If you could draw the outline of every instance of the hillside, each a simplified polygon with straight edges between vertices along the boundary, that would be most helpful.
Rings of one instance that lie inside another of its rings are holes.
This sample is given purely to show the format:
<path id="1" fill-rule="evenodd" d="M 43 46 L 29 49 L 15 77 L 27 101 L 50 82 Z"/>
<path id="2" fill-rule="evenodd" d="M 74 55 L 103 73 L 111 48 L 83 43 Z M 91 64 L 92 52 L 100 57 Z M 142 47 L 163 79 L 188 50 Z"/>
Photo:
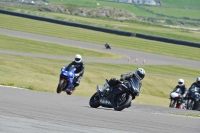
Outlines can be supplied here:
<path id="1" fill-rule="evenodd" d="M 80 16 L 89 17 L 101 18 L 112 19 L 123 20 L 121 21 L 128 20 L 132 20 L 136 21 L 149 22 L 154 24 L 165 25 L 178 26 L 182 28 L 189 27 L 196 28 L 200 28 L 200 14 L 197 12 L 200 12 L 200 0 L 176 0 L 175 2 L 172 0 L 159 0 L 163 4 L 160 6 L 152 6 L 133 4 L 122 3 L 118 2 L 114 2 L 114 0 L 33 0 L 34 4 L 29 0 L 2 0 L 0 3 L 0 8 L 2 9 L 15 10 L 23 12 L 22 8 L 34 11 L 45 12 L 54 12 Z"/>

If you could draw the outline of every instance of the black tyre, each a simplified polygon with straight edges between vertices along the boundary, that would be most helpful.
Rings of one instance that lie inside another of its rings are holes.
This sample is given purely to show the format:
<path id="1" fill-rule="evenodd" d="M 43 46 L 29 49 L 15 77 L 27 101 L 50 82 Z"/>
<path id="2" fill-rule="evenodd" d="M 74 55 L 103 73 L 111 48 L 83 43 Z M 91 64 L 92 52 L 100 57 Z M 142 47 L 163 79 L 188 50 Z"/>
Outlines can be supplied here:
<path id="1" fill-rule="evenodd" d="M 194 104 L 192 110 L 200 110 L 200 102 L 198 101 L 194 101 Z"/>
<path id="2" fill-rule="evenodd" d="M 58 94 L 61 93 L 62 89 L 61 91 L 60 84 L 58 84 L 57 88 L 57 92 Z"/>
<path id="3" fill-rule="evenodd" d="M 174 108 L 176 107 L 176 100 L 171 99 L 171 101 L 169 107 Z"/>
<path id="4" fill-rule="evenodd" d="M 130 103 L 127 107 L 127 108 L 131 107 L 132 102 L 130 102 Z"/>
<path id="5" fill-rule="evenodd" d="M 89 104 L 90 106 L 94 108 L 98 108 L 100 105 L 99 101 L 100 99 L 97 91 L 90 99 Z"/>
<path id="6" fill-rule="evenodd" d="M 115 98 L 114 105 L 114 110 L 119 111 L 123 110 L 125 108 L 130 107 L 130 105 L 132 100 L 132 96 L 131 95 L 126 93 L 123 93 L 119 95 Z"/>
<path id="7" fill-rule="evenodd" d="M 187 108 L 188 110 L 192 110 L 194 106 L 194 101 L 191 99 L 190 98 L 187 102 Z"/>
<path id="8" fill-rule="evenodd" d="M 65 87 L 67 83 L 65 80 L 61 80 L 58 85 L 57 88 L 57 93 L 61 93 L 61 90 L 62 92 Z"/>

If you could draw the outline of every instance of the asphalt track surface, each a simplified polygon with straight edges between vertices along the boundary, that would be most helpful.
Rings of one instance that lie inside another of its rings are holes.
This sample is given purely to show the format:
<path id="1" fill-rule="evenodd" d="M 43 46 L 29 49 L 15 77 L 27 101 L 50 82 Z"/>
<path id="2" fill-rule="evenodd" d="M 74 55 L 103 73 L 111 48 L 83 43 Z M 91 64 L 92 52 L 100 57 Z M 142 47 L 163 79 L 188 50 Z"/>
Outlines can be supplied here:
<path id="1" fill-rule="evenodd" d="M 89 98 L 65 95 L 45 92 L 33 91 L 13 88 L 1 87 L 0 90 L 0 132 L 3 133 L 72 133 L 175 133 L 173 132 L 180 133 L 199 133 L 200 129 L 200 118 L 188 117 L 184 116 L 172 115 L 179 113 L 199 113 L 199 111 L 194 111 L 182 110 L 164 107 L 152 106 L 137 104 L 132 104 L 132 106 L 122 111 L 115 111 L 111 108 L 100 108 L 102 107 L 96 109 L 89 106 Z"/>
<path id="2" fill-rule="evenodd" d="M 65 95 L 66 94 L 60 94 L 12 88 L 0 86 L 0 133 L 74 133 L 117 133 L 170 133 L 174 132 L 181 133 L 200 133 L 200 118 L 191 117 L 174 114 L 184 114 L 189 113 L 196 114 L 200 114 L 200 111 L 195 111 L 175 109 L 164 107 L 137 104 L 133 103 L 131 107 L 119 112 L 112 109 L 100 107 L 96 109 L 89 107 L 89 98 Z M 180 65 L 198 68 L 200 67 L 199 62 L 181 59 L 135 51 L 116 48 L 112 48 L 111 52 L 131 56 L 131 58 L 140 57 L 141 59 L 145 58 L 148 62 L 147 63 L 151 65 Z M 4 34 L 18 37 L 57 43 L 89 48 L 92 49 L 100 49 L 103 51 L 108 51 L 102 47 L 102 45 L 91 44 L 87 43 L 50 37 L 27 33 L 8 30 L 0 29 L 0 34 Z M 68 60 L 68 57 L 51 56 L 40 54 L 33 54 L 10 51 L 0 50 L 0 53 L 4 53 L 16 55 L 21 55 L 35 57 Z M 123 64 L 130 63 L 136 63 L 122 59 L 120 60 L 109 60 L 108 63 L 119 63 Z M 85 59 L 86 62 L 93 61 L 97 61 L 94 59 Z M 106 60 L 101 60 L 97 62 L 106 62 Z"/>

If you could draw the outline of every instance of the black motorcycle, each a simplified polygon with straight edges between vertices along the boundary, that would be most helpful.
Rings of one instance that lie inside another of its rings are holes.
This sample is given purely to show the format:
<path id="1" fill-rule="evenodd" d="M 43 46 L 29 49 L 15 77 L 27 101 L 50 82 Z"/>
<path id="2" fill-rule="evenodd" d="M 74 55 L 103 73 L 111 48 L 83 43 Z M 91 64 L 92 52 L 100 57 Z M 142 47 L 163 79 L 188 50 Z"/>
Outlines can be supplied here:
<path id="1" fill-rule="evenodd" d="M 110 108 L 114 108 L 114 110 L 119 111 L 120 111 L 131 106 L 131 102 L 139 92 L 139 80 L 135 79 L 130 79 L 130 81 L 127 81 L 121 82 L 115 86 L 109 88 L 109 90 L 106 90 L 104 94 L 103 95 L 98 91 L 90 98 L 89 105 L 94 108 L 98 108 L 100 106 Z M 108 82 L 107 79 L 106 82 Z"/>
<path id="2" fill-rule="evenodd" d="M 187 100 L 187 109 L 192 110 L 197 110 L 199 107 L 200 101 L 199 103 L 200 99 L 200 94 L 198 93 L 200 89 L 200 88 L 193 86 L 195 87 L 193 87 L 189 90 L 188 90 L 186 98 Z"/>
<path id="3" fill-rule="evenodd" d="M 105 46 L 106 49 L 111 49 L 111 46 L 110 45 L 106 43 Z"/>

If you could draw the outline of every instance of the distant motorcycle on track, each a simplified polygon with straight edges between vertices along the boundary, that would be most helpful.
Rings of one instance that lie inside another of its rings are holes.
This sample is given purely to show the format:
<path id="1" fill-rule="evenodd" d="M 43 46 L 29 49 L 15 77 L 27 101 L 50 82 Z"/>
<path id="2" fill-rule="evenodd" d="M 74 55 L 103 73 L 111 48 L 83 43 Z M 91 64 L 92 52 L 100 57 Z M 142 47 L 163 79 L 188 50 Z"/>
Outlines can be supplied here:
<path id="1" fill-rule="evenodd" d="M 105 45 L 106 50 L 107 49 L 111 49 L 111 47 L 107 42 Z"/>

